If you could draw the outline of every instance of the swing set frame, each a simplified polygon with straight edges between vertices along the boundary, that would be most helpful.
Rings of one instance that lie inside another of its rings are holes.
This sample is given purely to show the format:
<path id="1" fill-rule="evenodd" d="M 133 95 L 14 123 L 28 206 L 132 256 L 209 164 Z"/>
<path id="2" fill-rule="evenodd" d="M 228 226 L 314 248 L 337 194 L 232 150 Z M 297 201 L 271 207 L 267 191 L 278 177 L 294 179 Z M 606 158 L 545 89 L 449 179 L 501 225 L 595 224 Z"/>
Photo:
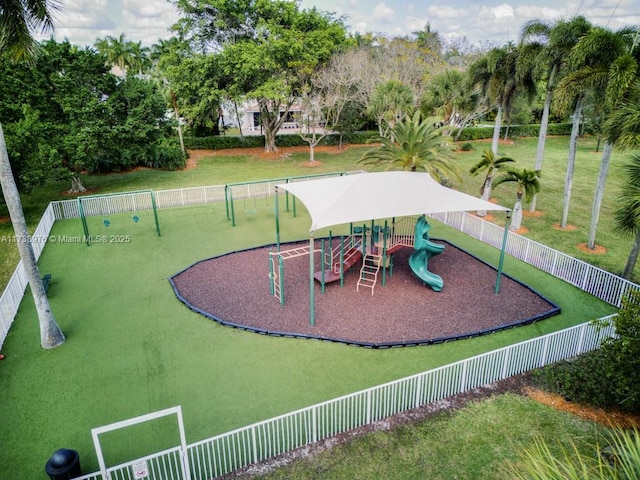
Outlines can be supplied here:
<path id="1" fill-rule="evenodd" d="M 92 216 L 109 215 L 117 213 L 136 212 L 140 210 L 153 210 L 157 236 L 161 236 L 155 195 L 153 190 L 139 190 L 124 193 L 106 194 L 83 196 L 77 197 L 77 202 L 79 214 L 82 224 L 84 235 L 84 239 L 87 246 L 91 245 L 91 238 L 86 216 Z M 137 198 L 141 195 L 143 200 Z M 149 200 L 146 200 L 148 195 Z"/>

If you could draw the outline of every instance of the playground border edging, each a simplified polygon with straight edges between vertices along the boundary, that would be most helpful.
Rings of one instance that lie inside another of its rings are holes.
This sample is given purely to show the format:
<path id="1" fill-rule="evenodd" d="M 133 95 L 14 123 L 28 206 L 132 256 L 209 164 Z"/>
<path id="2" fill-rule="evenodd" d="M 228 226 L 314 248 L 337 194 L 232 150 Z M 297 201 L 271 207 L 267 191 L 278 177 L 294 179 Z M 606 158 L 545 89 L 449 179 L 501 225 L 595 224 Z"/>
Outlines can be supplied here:
<path id="1" fill-rule="evenodd" d="M 316 340 L 373 349 L 383 349 L 431 345 L 482 336 L 538 322 L 561 313 L 561 309 L 558 305 L 523 282 L 506 273 L 501 273 L 506 277 L 532 292 L 551 305 L 551 309 L 546 312 L 512 323 L 473 332 L 466 332 L 462 334 L 431 339 L 376 343 L 362 342 L 340 338 L 336 338 L 273 330 L 267 330 L 228 321 L 195 306 L 182 296 L 175 285 L 174 278 L 200 263 L 230 255 L 275 246 L 275 244 L 266 244 L 260 246 L 237 250 L 199 260 L 186 267 L 170 277 L 169 281 L 176 297 L 181 302 L 191 310 L 221 325 L 249 332 L 268 336 L 301 339 Z M 460 250 L 495 271 L 498 269 L 452 242 L 442 239 L 433 239 L 448 244 Z M 287 244 L 307 243 L 304 241 L 294 241 Z"/>

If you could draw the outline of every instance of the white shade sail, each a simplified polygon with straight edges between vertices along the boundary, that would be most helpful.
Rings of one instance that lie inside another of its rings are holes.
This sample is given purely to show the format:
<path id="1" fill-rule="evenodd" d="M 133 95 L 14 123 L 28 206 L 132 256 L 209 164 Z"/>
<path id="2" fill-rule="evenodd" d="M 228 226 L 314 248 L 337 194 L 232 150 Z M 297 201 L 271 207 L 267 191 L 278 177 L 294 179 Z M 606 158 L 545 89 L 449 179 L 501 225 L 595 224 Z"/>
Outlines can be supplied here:
<path id="1" fill-rule="evenodd" d="M 276 185 L 277 187 L 288 191 L 304 203 L 312 218 L 311 232 L 330 226 L 396 217 L 459 211 L 494 210 L 508 211 L 510 209 L 452 189 L 441 185 L 426 173 L 395 171 L 388 172 L 366 173 Z"/>

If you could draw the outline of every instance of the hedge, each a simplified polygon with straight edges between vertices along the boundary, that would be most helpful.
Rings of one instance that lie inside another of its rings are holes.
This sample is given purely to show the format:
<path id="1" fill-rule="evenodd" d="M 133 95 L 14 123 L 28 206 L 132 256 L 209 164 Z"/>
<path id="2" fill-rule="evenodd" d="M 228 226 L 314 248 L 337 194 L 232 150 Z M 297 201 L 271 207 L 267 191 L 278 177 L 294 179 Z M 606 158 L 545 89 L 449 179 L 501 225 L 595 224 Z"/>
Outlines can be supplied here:
<path id="1" fill-rule="evenodd" d="M 501 138 L 503 138 L 508 129 L 508 138 L 527 137 L 537 137 L 539 133 L 540 124 L 532 124 L 526 125 L 501 126 L 500 133 Z M 468 127 L 463 129 L 458 138 L 459 141 L 466 141 L 491 138 L 493 137 L 494 127 Z M 558 124 L 549 124 L 547 131 L 547 135 L 570 135 L 572 127 L 572 123 L 560 123 Z"/>
<path id="2" fill-rule="evenodd" d="M 265 147 L 265 139 L 263 135 L 250 136 L 220 136 L 198 137 L 184 137 L 185 148 L 190 149 L 204 149 L 215 150 L 233 148 Z M 343 143 L 352 144 L 366 144 L 378 138 L 378 132 L 366 131 L 368 132 L 357 132 L 343 135 Z M 284 134 L 276 136 L 276 145 L 279 147 L 306 146 L 309 145 L 297 134 Z M 329 134 L 321 140 L 320 145 L 338 145 L 340 141 L 340 134 Z"/>

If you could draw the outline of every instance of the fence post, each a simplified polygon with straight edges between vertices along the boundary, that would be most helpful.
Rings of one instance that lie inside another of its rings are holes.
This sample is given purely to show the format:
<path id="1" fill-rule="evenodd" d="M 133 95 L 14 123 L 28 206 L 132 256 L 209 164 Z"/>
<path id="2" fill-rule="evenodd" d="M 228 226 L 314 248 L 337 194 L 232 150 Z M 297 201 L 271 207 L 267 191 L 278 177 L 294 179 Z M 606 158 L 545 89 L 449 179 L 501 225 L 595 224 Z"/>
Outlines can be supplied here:
<path id="1" fill-rule="evenodd" d="M 258 456 L 257 445 L 256 432 L 256 428 L 254 424 L 251 429 L 252 440 L 253 454 L 253 458 L 254 458 L 253 462 L 256 463 L 259 461 Z"/>
<path id="2" fill-rule="evenodd" d="M 542 355 L 539 366 L 542 367 L 546 365 L 547 356 L 549 343 L 549 338 L 550 337 L 546 336 L 543 343 L 543 348 Z"/>
<path id="3" fill-rule="evenodd" d="M 414 404 L 414 408 L 418 408 L 421 404 L 421 399 L 422 381 L 423 377 L 419 376 L 417 379 L 415 395 Z"/>

